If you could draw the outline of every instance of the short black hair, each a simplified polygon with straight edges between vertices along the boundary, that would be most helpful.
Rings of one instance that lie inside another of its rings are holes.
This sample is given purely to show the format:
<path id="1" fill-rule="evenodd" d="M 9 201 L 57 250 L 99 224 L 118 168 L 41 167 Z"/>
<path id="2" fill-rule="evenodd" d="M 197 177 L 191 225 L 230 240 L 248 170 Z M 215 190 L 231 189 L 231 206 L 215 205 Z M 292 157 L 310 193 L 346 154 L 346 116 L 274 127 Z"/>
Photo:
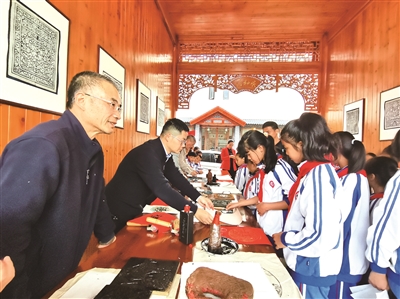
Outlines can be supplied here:
<path id="1" fill-rule="evenodd" d="M 383 156 L 377 156 L 367 161 L 364 168 L 367 174 L 367 175 L 374 174 L 378 183 L 381 187 L 385 187 L 390 178 L 397 172 L 397 162 L 393 159 L 389 157 Z"/>
<path id="2" fill-rule="evenodd" d="M 266 122 L 262 125 L 262 129 L 267 128 L 265 127 L 270 127 L 275 130 L 279 129 L 278 124 L 276 122 L 272 121 L 268 121 Z"/>
<path id="3" fill-rule="evenodd" d="M 89 71 L 84 71 L 75 75 L 72 79 L 69 85 L 67 92 L 67 103 L 66 105 L 68 109 L 72 108 L 75 96 L 78 91 L 87 89 L 88 88 L 100 85 L 101 81 L 105 81 L 111 84 L 118 90 L 116 84 L 109 78 L 105 76 L 95 72 Z"/>
<path id="4" fill-rule="evenodd" d="M 174 131 L 175 134 L 180 134 L 182 131 L 189 132 L 189 128 L 188 127 L 182 120 L 176 118 L 172 118 L 168 120 L 167 120 L 162 129 L 161 135 L 165 135 L 167 133 L 171 133 Z"/>
<path id="5" fill-rule="evenodd" d="M 187 156 L 196 157 L 197 155 L 195 152 L 191 151 L 187 154 Z"/>
<path id="6" fill-rule="evenodd" d="M 227 143 L 228 144 L 232 142 L 232 143 L 235 142 L 231 139 L 229 139 Z"/>

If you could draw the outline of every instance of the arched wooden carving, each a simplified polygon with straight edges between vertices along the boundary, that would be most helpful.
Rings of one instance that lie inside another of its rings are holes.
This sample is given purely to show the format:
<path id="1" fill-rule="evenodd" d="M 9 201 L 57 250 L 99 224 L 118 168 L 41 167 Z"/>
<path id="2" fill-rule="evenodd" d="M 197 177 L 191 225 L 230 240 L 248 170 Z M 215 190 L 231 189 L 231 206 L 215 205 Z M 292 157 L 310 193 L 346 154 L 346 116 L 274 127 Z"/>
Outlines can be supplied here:
<path id="1" fill-rule="evenodd" d="M 306 111 L 318 111 L 317 103 L 318 87 L 318 74 L 280 74 L 279 76 L 273 75 L 214 75 L 190 74 L 181 74 L 179 77 L 179 90 L 178 109 L 188 109 L 191 96 L 198 90 L 207 87 L 217 87 L 218 89 L 227 90 L 237 94 L 243 91 L 248 91 L 256 94 L 264 90 L 270 90 L 285 87 L 293 89 L 299 92 L 303 97 Z"/>

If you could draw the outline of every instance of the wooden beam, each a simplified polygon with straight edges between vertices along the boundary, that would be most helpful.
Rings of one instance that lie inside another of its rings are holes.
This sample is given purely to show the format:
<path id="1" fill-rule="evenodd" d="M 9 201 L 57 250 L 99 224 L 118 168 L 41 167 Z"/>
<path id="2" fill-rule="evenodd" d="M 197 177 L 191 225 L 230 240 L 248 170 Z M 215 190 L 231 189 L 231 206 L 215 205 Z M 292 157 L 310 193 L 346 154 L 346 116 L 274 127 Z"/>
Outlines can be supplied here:
<path id="1" fill-rule="evenodd" d="M 180 35 L 179 38 L 180 42 L 184 43 L 209 42 L 267 42 L 271 41 L 275 42 L 280 41 L 319 41 L 322 35 L 310 33 L 298 34 L 291 34 L 277 33 L 275 34 L 262 35 L 258 34 L 248 34 L 226 35 Z"/>
<path id="2" fill-rule="evenodd" d="M 332 26 L 328 32 L 328 40 L 331 41 L 339 32 L 345 28 L 374 0 L 368 0 L 360 6 L 359 5 L 355 5 L 349 10 Z"/>
<path id="3" fill-rule="evenodd" d="M 164 24 L 172 42 L 174 46 L 176 45 L 177 41 L 177 37 L 175 33 L 170 25 L 170 23 L 166 17 L 165 11 L 162 6 L 160 2 L 158 0 L 154 0 L 155 3 L 157 8 L 160 12 L 162 17 L 162 20 Z"/>
<path id="4" fill-rule="evenodd" d="M 307 62 L 303 63 L 297 62 L 293 63 L 289 62 L 283 62 L 269 63 L 265 62 L 255 63 L 188 63 L 179 62 L 177 69 L 179 74 L 305 74 L 309 73 L 311 74 L 320 73 L 321 67 L 321 62 Z"/>

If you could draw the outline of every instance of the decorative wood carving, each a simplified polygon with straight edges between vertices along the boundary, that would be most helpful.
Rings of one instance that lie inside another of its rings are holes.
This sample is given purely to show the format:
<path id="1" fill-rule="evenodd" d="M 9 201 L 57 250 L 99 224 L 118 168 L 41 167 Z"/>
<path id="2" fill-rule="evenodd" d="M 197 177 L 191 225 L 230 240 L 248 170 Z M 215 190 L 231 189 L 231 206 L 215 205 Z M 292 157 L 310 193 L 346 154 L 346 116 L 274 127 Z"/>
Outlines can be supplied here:
<path id="1" fill-rule="evenodd" d="M 198 90 L 207 87 L 215 87 L 215 77 L 217 77 L 217 88 L 219 89 L 228 90 L 236 94 L 242 91 L 249 91 L 256 94 L 264 90 L 270 90 L 282 87 L 292 88 L 300 93 L 303 97 L 306 111 L 317 111 L 318 109 L 317 97 L 318 93 L 318 74 L 280 74 L 279 76 L 273 75 L 221 75 L 179 74 L 179 90 L 178 109 L 188 109 L 191 96 Z"/>
<path id="2" fill-rule="evenodd" d="M 207 63 L 212 62 L 232 62 L 230 63 L 247 62 L 251 63 L 258 62 L 312 62 L 319 61 L 319 41 L 278 41 L 274 42 L 249 42 L 193 43 L 180 43 L 180 49 L 179 62 Z"/>

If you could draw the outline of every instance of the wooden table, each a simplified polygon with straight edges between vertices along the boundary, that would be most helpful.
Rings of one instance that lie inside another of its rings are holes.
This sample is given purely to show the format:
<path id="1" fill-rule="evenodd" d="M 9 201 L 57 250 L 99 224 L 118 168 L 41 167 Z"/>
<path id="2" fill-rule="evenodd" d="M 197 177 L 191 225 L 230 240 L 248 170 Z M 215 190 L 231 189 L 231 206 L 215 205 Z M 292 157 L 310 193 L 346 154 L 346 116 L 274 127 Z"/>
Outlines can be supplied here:
<path id="1" fill-rule="evenodd" d="M 109 246 L 103 249 L 99 249 L 86 260 L 78 265 L 76 270 L 72 273 L 52 291 L 47 294 L 44 298 L 48 298 L 69 279 L 75 276 L 77 273 L 91 269 L 95 267 L 102 268 L 122 268 L 131 257 L 135 257 L 170 260 L 176 260 L 182 262 L 190 262 L 193 258 L 193 248 L 180 242 L 178 237 L 169 232 L 160 234 L 147 231 L 145 227 L 129 227 L 125 226 L 117 235 L 117 240 Z M 210 226 L 202 224 L 198 222 L 194 224 L 194 230 L 193 247 L 197 242 L 209 237 Z M 239 245 L 239 251 L 265 253 L 273 253 L 274 249 L 268 245 Z M 253 227 L 258 226 L 255 218 L 249 209 L 247 208 L 241 210 L 247 219 L 238 226 L 249 226 Z"/>

